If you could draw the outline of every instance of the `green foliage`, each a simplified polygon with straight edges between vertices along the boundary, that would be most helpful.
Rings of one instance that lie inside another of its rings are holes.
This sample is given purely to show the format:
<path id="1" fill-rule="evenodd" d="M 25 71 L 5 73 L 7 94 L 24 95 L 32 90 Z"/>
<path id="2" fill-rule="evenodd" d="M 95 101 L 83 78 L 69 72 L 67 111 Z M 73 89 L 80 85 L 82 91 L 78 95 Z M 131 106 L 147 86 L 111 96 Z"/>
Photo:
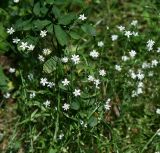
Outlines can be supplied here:
<path id="1" fill-rule="evenodd" d="M 66 32 L 62 29 L 60 25 L 54 25 L 55 35 L 59 43 L 59 44 L 63 46 L 68 44 L 68 37 Z"/>
<path id="2" fill-rule="evenodd" d="M 0 25 L 0 54 L 8 51 L 9 50 L 9 46 L 7 41 L 6 40 L 7 36 L 6 31 L 2 23 Z"/>
<path id="3" fill-rule="evenodd" d="M 44 63 L 43 68 L 44 72 L 49 73 L 51 73 L 57 69 L 57 65 L 59 64 L 59 60 L 58 57 L 54 56 L 56 57 L 53 57 L 48 60 Z"/>
<path id="4" fill-rule="evenodd" d="M 4 73 L 2 68 L 0 65 L 0 90 L 4 92 L 6 92 L 8 89 L 8 82 L 9 80 Z"/>
<path id="5" fill-rule="evenodd" d="M 7 11 L 0 10 L 0 14 L 10 20 L 10 24 L 4 23 L 0 23 L 0 53 L 6 53 L 6 55 L 14 59 L 16 69 L 16 73 L 11 73 L 7 72 L 8 76 L 7 78 L 0 66 L 0 89 L 7 94 L 8 77 L 16 84 L 15 89 L 12 96 L 16 99 L 19 118 L 15 132 L 19 134 L 14 134 L 8 147 L 8 152 L 18 151 L 20 147 L 27 153 L 37 153 L 41 152 L 52 153 L 65 153 L 80 152 L 84 153 L 97 152 L 101 152 L 108 153 L 112 152 L 135 153 L 141 153 L 145 152 L 149 153 L 160 151 L 160 142 L 157 130 L 159 129 L 159 114 L 155 112 L 160 107 L 159 100 L 160 96 L 159 45 L 158 46 L 159 37 L 157 34 L 159 30 L 157 24 L 159 17 L 157 12 L 158 6 L 157 2 L 143 1 L 127 2 L 115 0 L 114 1 L 96 0 L 91 1 L 75 0 L 25 0 L 18 3 L 9 2 Z M 6 28 L 13 27 L 15 32 L 9 35 L 6 32 Z M 19 38 L 19 42 L 13 43 L 13 38 Z M 120 25 L 124 26 L 123 30 L 120 29 Z M 9 18 L 7 14 L 11 14 Z M 128 36 L 126 32 L 130 32 Z"/>

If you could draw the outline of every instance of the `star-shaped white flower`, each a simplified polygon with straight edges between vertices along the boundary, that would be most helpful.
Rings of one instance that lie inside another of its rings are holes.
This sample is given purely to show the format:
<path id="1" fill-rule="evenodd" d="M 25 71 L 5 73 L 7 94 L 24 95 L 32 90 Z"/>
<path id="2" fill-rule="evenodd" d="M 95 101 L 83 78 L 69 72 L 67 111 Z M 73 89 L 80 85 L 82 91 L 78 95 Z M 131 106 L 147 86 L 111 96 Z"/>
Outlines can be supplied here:
<path id="1" fill-rule="evenodd" d="M 76 54 L 72 55 L 71 60 L 72 60 L 74 64 L 78 64 L 80 62 L 80 58 L 79 55 L 74 55 Z"/>
<path id="2" fill-rule="evenodd" d="M 125 29 L 125 27 L 121 25 L 119 27 L 118 25 L 118 29 L 121 31 L 124 31 Z"/>
<path id="3" fill-rule="evenodd" d="M 90 81 L 90 82 L 94 81 L 95 78 L 93 76 L 89 75 L 88 77 L 88 81 Z"/>
<path id="4" fill-rule="evenodd" d="M 15 68 L 9 68 L 9 72 L 11 73 L 15 73 L 16 69 L 15 71 Z"/>
<path id="5" fill-rule="evenodd" d="M 12 40 L 13 43 L 18 44 L 18 42 L 21 40 L 17 38 L 13 38 L 13 42 Z"/>
<path id="6" fill-rule="evenodd" d="M 129 53 L 130 57 L 133 58 L 134 58 L 137 53 L 135 52 L 137 51 L 131 50 Z"/>
<path id="7" fill-rule="evenodd" d="M 111 37 L 112 41 L 114 41 L 118 39 L 118 35 L 112 35 Z"/>
<path id="8" fill-rule="evenodd" d="M 47 31 L 45 30 L 41 30 L 40 33 L 40 35 L 42 38 L 46 36 L 47 35 Z"/>
<path id="9" fill-rule="evenodd" d="M 103 47 L 104 45 L 105 44 L 101 41 L 99 42 L 98 43 L 98 47 Z"/>
<path id="10" fill-rule="evenodd" d="M 105 76 L 106 75 L 106 71 L 103 69 L 101 70 L 99 70 L 99 75 L 101 76 Z"/>
<path id="11" fill-rule="evenodd" d="M 62 82 L 63 86 L 67 86 L 70 82 L 71 81 L 67 81 L 69 80 L 65 78 Z"/>
<path id="12" fill-rule="evenodd" d="M 26 50 L 24 49 L 28 48 L 28 43 L 26 42 L 21 42 L 20 48 L 22 48 L 22 50 Z"/>
<path id="13" fill-rule="evenodd" d="M 78 19 L 82 20 L 82 21 L 87 19 L 87 16 L 86 18 L 84 14 L 81 14 Z"/>
<path id="14" fill-rule="evenodd" d="M 129 39 L 132 34 L 132 32 L 130 31 L 125 31 L 125 34 L 124 35 L 128 37 Z"/>
<path id="15" fill-rule="evenodd" d="M 99 79 L 95 79 L 94 81 L 94 85 L 95 84 L 97 89 L 99 89 L 100 80 Z"/>
<path id="16" fill-rule="evenodd" d="M 47 99 L 44 103 L 45 107 L 49 107 L 51 102 L 48 100 Z"/>
<path id="17" fill-rule="evenodd" d="M 64 57 L 61 59 L 63 63 L 67 63 L 68 61 L 68 57 Z"/>
<path id="18" fill-rule="evenodd" d="M 33 51 L 35 47 L 34 45 L 30 44 L 28 47 L 29 52 L 30 51 Z"/>
<path id="19" fill-rule="evenodd" d="M 115 65 L 115 69 L 118 71 L 121 71 L 121 66 L 119 65 Z"/>
<path id="20" fill-rule="evenodd" d="M 48 84 L 47 78 L 41 78 L 40 83 L 41 84 L 43 85 L 41 86 L 46 86 L 44 85 Z"/>
<path id="21" fill-rule="evenodd" d="M 15 31 L 13 27 L 7 29 L 7 33 L 10 35 L 12 35 Z"/>
<path id="22" fill-rule="evenodd" d="M 38 59 L 42 62 L 46 61 L 45 60 L 44 56 L 40 55 L 39 54 Z"/>
<path id="23" fill-rule="evenodd" d="M 82 95 L 81 94 L 81 93 L 80 89 L 75 89 L 73 93 L 75 97 Z"/>
<path id="24" fill-rule="evenodd" d="M 96 50 L 94 50 L 90 52 L 90 56 L 94 58 L 96 58 L 100 55 L 99 54 Z"/>
<path id="25" fill-rule="evenodd" d="M 135 26 L 139 23 L 138 22 L 137 20 L 133 20 L 131 23 L 131 25 Z"/>
<path id="26" fill-rule="evenodd" d="M 126 61 L 130 58 L 129 57 L 124 55 L 123 57 L 122 55 L 122 60 L 125 61 Z"/>
<path id="27" fill-rule="evenodd" d="M 43 49 L 43 54 L 46 56 L 51 54 L 52 51 L 50 49 L 46 48 Z"/>
<path id="28" fill-rule="evenodd" d="M 70 108 L 70 104 L 64 103 L 65 104 L 61 107 L 66 111 Z"/>

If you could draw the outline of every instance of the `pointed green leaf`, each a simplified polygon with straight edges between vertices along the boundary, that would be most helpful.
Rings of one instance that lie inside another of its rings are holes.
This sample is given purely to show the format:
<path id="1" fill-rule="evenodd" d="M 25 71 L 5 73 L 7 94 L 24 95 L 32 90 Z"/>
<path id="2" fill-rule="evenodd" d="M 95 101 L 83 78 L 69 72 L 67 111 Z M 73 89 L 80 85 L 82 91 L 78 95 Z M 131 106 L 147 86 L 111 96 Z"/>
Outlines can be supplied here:
<path id="1" fill-rule="evenodd" d="M 40 2 L 38 2 L 34 5 L 33 12 L 36 16 L 40 16 Z"/>
<path id="2" fill-rule="evenodd" d="M 56 66 L 59 60 L 58 57 L 54 56 L 56 57 L 53 57 L 48 60 L 44 63 L 43 68 L 44 72 L 49 73 L 51 73 L 56 70 Z"/>
<path id="3" fill-rule="evenodd" d="M 84 32 L 92 36 L 96 36 L 96 29 L 92 26 L 88 24 L 83 24 L 85 25 L 81 25 L 83 26 L 81 27 Z"/>
<path id="4" fill-rule="evenodd" d="M 8 87 L 7 86 L 9 80 L 5 75 L 3 72 L 3 70 L 1 66 L 0 67 L 0 90 L 5 91 L 7 91 Z"/>
<path id="5" fill-rule="evenodd" d="M 55 34 L 57 39 L 59 43 L 59 44 L 63 46 L 68 44 L 68 36 L 66 32 L 62 29 L 60 25 L 54 25 Z"/>
<path id="6" fill-rule="evenodd" d="M 77 33 L 72 31 L 68 34 L 74 39 L 80 39 L 82 37 Z"/>
<path id="7" fill-rule="evenodd" d="M 73 13 L 69 13 L 71 14 L 64 15 L 60 17 L 58 21 L 59 21 L 59 24 L 66 25 L 70 24 L 75 18 L 75 14 Z"/>

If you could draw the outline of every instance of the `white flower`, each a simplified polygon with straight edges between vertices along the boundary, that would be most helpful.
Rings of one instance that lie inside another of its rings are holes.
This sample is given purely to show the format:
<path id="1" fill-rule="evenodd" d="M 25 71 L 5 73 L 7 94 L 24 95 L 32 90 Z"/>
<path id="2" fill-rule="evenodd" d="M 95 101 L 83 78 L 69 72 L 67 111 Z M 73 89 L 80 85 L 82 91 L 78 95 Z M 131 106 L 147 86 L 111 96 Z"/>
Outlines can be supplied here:
<path id="1" fill-rule="evenodd" d="M 138 88 L 136 92 L 137 94 L 138 95 L 143 93 L 142 88 Z"/>
<path id="2" fill-rule="evenodd" d="M 134 36 L 138 36 L 138 32 L 134 32 L 133 30 L 132 35 Z"/>
<path id="3" fill-rule="evenodd" d="M 139 72 L 137 75 L 137 78 L 140 80 L 144 79 L 144 74 Z"/>
<path id="4" fill-rule="evenodd" d="M 82 95 L 81 94 L 81 93 L 80 89 L 75 89 L 73 93 L 75 97 Z"/>
<path id="5" fill-rule="evenodd" d="M 30 81 L 33 80 L 33 74 L 31 73 L 29 74 L 27 75 L 29 76 L 27 76 Z"/>
<path id="6" fill-rule="evenodd" d="M 144 85 L 143 82 L 139 82 L 138 85 L 139 88 L 143 88 Z"/>
<path id="7" fill-rule="evenodd" d="M 33 93 L 30 93 L 30 99 L 32 99 L 36 96 L 35 92 L 31 92 Z"/>
<path id="8" fill-rule="evenodd" d="M 8 34 L 12 35 L 15 31 L 13 28 L 13 27 L 9 28 L 8 27 L 7 32 Z"/>
<path id="9" fill-rule="evenodd" d="M 131 72 L 131 77 L 132 79 L 136 79 L 137 75 L 133 72 Z"/>
<path id="10" fill-rule="evenodd" d="M 28 48 L 28 43 L 26 42 L 21 42 L 20 48 L 22 48 L 22 50 L 26 50 L 24 49 Z"/>
<path id="11" fill-rule="evenodd" d="M 7 99 L 10 98 L 11 94 L 9 93 L 7 93 L 2 96 Z"/>
<path id="12" fill-rule="evenodd" d="M 157 53 L 160 53 L 160 47 L 157 48 Z"/>
<path id="13" fill-rule="evenodd" d="M 13 43 L 18 44 L 18 42 L 21 40 L 17 38 L 13 38 Z"/>
<path id="14" fill-rule="evenodd" d="M 40 83 L 42 86 L 46 86 L 44 85 L 48 84 L 47 78 L 41 78 Z"/>
<path id="15" fill-rule="evenodd" d="M 42 38 L 46 36 L 47 35 L 47 31 L 45 30 L 41 30 L 40 33 L 40 35 Z"/>
<path id="16" fill-rule="evenodd" d="M 28 46 L 28 50 L 33 51 L 35 47 L 35 46 L 31 44 Z"/>
<path id="17" fill-rule="evenodd" d="M 122 55 L 122 60 L 125 61 L 126 61 L 130 58 L 124 55 L 123 57 Z"/>
<path id="18" fill-rule="evenodd" d="M 95 78 L 93 76 L 89 75 L 88 77 L 88 81 L 90 81 L 90 82 L 94 81 Z"/>
<path id="19" fill-rule="evenodd" d="M 59 138 L 61 141 L 64 136 L 64 134 L 62 133 L 59 135 Z"/>
<path id="20" fill-rule="evenodd" d="M 64 103 L 65 104 L 61 107 L 66 111 L 70 108 L 70 104 Z"/>
<path id="21" fill-rule="evenodd" d="M 153 72 L 151 70 L 148 75 L 150 77 L 154 76 L 153 75 Z"/>
<path id="22" fill-rule="evenodd" d="M 100 80 L 99 79 L 95 79 L 94 82 L 94 83 L 96 86 L 96 88 L 99 88 L 98 84 L 99 85 L 100 84 Z"/>
<path id="23" fill-rule="evenodd" d="M 39 55 L 38 58 L 41 62 L 44 62 L 45 60 L 45 58 L 41 55 Z"/>
<path id="24" fill-rule="evenodd" d="M 153 46 L 155 43 L 156 42 L 152 40 L 148 40 L 147 43 L 147 47 L 148 51 L 149 51 L 153 50 Z"/>
<path id="25" fill-rule="evenodd" d="M 9 72 L 11 73 L 15 73 L 15 68 L 9 68 Z"/>
<path id="26" fill-rule="evenodd" d="M 80 58 L 79 55 L 74 55 L 76 54 L 72 55 L 72 58 L 71 59 L 74 64 L 78 64 L 80 62 Z"/>
<path id="27" fill-rule="evenodd" d="M 156 113 L 160 115 L 160 109 L 158 107 L 156 110 Z"/>
<path id="28" fill-rule="evenodd" d="M 118 29 L 121 31 L 124 31 L 125 29 L 125 27 L 121 25 L 119 27 L 118 25 Z"/>
<path id="29" fill-rule="evenodd" d="M 71 82 L 69 81 L 65 78 L 62 82 L 63 85 L 66 86 Z"/>
<path id="30" fill-rule="evenodd" d="M 138 22 L 137 20 L 133 20 L 131 23 L 131 25 L 136 26 Z"/>
<path id="31" fill-rule="evenodd" d="M 56 83 L 50 82 L 48 82 L 47 85 L 47 87 L 51 88 L 56 85 L 54 84 Z"/>
<path id="32" fill-rule="evenodd" d="M 158 64 L 158 62 L 155 58 L 155 60 L 152 60 L 151 63 L 152 67 L 155 66 L 159 65 Z"/>
<path id="33" fill-rule="evenodd" d="M 133 90 L 132 93 L 133 94 L 130 96 L 135 97 L 137 96 L 137 92 Z"/>
<path id="34" fill-rule="evenodd" d="M 103 69 L 101 70 L 99 70 L 99 75 L 101 76 L 105 76 L 106 75 L 106 71 Z"/>
<path id="35" fill-rule="evenodd" d="M 63 63 L 67 63 L 68 61 L 68 57 L 64 57 L 61 59 Z"/>
<path id="36" fill-rule="evenodd" d="M 85 14 L 81 14 L 81 16 L 80 14 L 78 19 L 82 20 L 82 21 L 87 19 L 88 18 L 83 15 Z"/>
<path id="37" fill-rule="evenodd" d="M 106 110 L 106 111 L 110 110 L 111 107 L 109 103 L 110 103 L 111 99 L 108 99 L 105 104 L 104 106 Z"/>
<path id="38" fill-rule="evenodd" d="M 51 102 L 48 100 L 47 99 L 44 103 L 45 107 L 49 107 Z"/>
<path id="39" fill-rule="evenodd" d="M 51 50 L 47 48 L 46 48 L 44 49 L 43 50 L 43 54 L 46 56 L 51 54 Z"/>
<path id="40" fill-rule="evenodd" d="M 135 57 L 136 53 L 134 50 L 131 50 L 129 53 L 129 54 L 131 58 Z"/>
<path id="41" fill-rule="evenodd" d="M 20 0 L 13 0 L 14 3 L 19 3 Z"/>
<path id="42" fill-rule="evenodd" d="M 103 47 L 104 45 L 105 44 L 101 41 L 99 42 L 98 43 L 98 47 Z"/>
<path id="43" fill-rule="evenodd" d="M 121 66 L 119 65 L 115 65 L 115 69 L 118 71 L 121 71 Z"/>
<path id="44" fill-rule="evenodd" d="M 90 52 L 90 56 L 94 58 L 96 58 L 100 55 L 99 54 L 96 50 L 94 50 Z"/>
<path id="45" fill-rule="evenodd" d="M 129 39 L 132 34 L 132 32 L 130 31 L 125 31 L 125 34 L 124 35 L 128 37 Z"/>
<path id="46" fill-rule="evenodd" d="M 112 41 L 114 41 L 118 39 L 118 35 L 112 35 L 111 37 Z"/>
<path id="47" fill-rule="evenodd" d="M 148 68 L 150 68 L 150 64 L 146 62 L 145 61 L 142 65 L 142 67 L 143 69 Z"/>

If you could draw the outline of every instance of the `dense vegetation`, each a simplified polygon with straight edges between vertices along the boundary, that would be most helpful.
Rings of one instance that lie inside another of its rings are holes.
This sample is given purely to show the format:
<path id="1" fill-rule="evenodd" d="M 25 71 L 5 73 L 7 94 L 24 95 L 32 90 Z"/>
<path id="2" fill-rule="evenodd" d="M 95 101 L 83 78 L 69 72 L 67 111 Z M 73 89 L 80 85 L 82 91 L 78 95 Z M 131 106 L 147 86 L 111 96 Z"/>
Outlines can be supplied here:
<path id="1" fill-rule="evenodd" d="M 160 64 L 160 47 L 159 43 L 160 39 L 159 33 L 160 15 L 159 11 L 160 3 L 158 0 L 136 0 L 132 2 L 125 0 L 9 0 L 7 1 L 1 1 L 0 16 L 0 83 L 1 96 L 0 101 L 1 110 L 6 110 L 10 102 L 14 103 L 16 114 L 12 123 L 12 128 L 8 133 L 3 128 L 0 137 L 0 141 L 4 143 L 3 138 L 7 137 L 6 147 L 1 149 L 0 151 L 10 153 L 24 152 L 25 153 L 79 153 L 156 153 L 160 152 L 160 72 L 159 68 Z"/>

